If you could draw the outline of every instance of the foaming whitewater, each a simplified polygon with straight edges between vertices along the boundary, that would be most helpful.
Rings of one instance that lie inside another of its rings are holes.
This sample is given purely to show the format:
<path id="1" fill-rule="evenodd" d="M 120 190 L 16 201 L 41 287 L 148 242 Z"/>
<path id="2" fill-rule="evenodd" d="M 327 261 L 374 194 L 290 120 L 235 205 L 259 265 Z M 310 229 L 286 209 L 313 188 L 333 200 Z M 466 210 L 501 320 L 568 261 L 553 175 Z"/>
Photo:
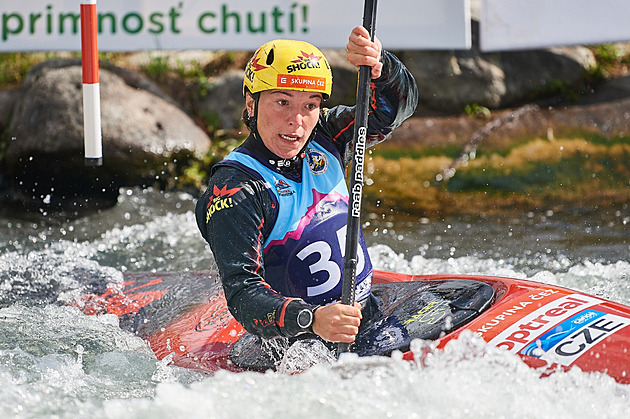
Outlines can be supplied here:
<path id="1" fill-rule="evenodd" d="M 126 271 L 194 271 L 212 268 L 211 254 L 197 231 L 192 209 L 195 201 L 190 195 L 125 190 L 116 208 L 78 219 L 21 219 L 0 215 L 0 388 L 0 418 L 121 418 L 178 418 L 201 417 L 224 418 L 324 418 L 335 417 L 480 418 L 485 417 L 540 418 L 625 417 L 630 403 L 630 388 L 603 374 L 588 374 L 575 370 L 542 378 L 540 372 L 526 366 L 517 356 L 490 346 L 469 332 L 443 350 L 435 350 L 430 342 L 414 342 L 415 362 L 402 361 L 401 356 L 360 358 L 348 353 L 338 361 L 321 346 L 305 344 L 290 349 L 277 372 L 239 374 L 222 371 L 209 376 L 169 365 L 169 358 L 158 361 L 144 340 L 121 329 L 114 315 L 88 316 L 68 305 L 101 282 L 122 283 Z M 559 285 L 630 305 L 628 225 L 630 218 L 627 210 L 565 219 L 548 213 L 538 218 L 530 214 L 516 220 L 425 220 L 421 223 L 378 223 L 373 220 L 365 226 L 370 255 L 377 269 L 416 274 L 446 273 L 499 275 Z"/>

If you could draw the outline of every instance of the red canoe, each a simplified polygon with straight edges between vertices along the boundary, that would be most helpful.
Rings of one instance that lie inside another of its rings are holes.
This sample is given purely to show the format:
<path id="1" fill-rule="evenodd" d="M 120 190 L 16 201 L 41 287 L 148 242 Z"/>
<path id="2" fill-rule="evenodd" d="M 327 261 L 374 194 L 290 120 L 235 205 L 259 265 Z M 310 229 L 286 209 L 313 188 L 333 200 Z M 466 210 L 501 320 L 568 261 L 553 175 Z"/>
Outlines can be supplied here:
<path id="1" fill-rule="evenodd" d="M 373 294 L 379 305 L 379 313 L 357 338 L 353 349 L 360 355 L 388 355 L 394 350 L 401 350 L 405 359 L 413 359 L 413 354 L 409 349 L 410 341 L 417 338 L 436 341 L 438 348 L 442 348 L 464 330 L 471 330 L 490 344 L 517 354 L 529 365 L 544 371 L 567 370 L 576 366 L 587 372 L 604 372 L 621 383 L 630 383 L 630 320 L 630 307 L 586 294 L 551 285 L 522 280 L 487 276 L 465 275 L 407 275 L 376 270 L 373 281 Z M 107 289 L 98 289 L 84 299 L 83 311 L 89 314 L 114 313 L 120 317 L 122 327 L 138 334 L 149 342 L 159 360 L 171 355 L 173 365 L 208 372 L 224 369 L 239 371 L 248 368 L 241 362 L 235 361 L 234 350 L 250 337 L 229 313 L 217 276 L 211 273 L 180 273 L 125 273 L 125 284 L 109 284 Z"/>

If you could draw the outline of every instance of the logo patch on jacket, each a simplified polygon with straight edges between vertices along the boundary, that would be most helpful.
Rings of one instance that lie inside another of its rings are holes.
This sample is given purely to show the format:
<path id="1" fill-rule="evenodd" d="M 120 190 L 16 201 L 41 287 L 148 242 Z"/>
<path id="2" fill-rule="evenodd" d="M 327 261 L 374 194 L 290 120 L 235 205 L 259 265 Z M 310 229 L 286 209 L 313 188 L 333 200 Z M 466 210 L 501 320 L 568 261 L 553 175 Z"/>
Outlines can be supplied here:
<path id="1" fill-rule="evenodd" d="M 312 173 L 316 175 L 324 174 L 327 170 L 328 166 L 328 160 L 325 154 L 317 150 L 313 149 L 306 149 L 306 157 L 308 165 Z"/>
<path id="2" fill-rule="evenodd" d="M 215 212 L 220 211 L 227 208 L 232 208 L 234 205 L 233 201 L 231 197 L 240 190 L 243 188 L 241 187 L 227 189 L 227 185 L 224 185 L 220 190 L 215 184 L 213 190 L 213 195 L 209 197 L 209 200 L 207 205 L 206 220 L 206 224 Z"/>
<path id="3" fill-rule="evenodd" d="M 296 192 L 285 180 L 281 179 L 275 179 L 274 177 L 274 184 L 279 195 L 282 196 L 290 196 L 296 193 Z"/>

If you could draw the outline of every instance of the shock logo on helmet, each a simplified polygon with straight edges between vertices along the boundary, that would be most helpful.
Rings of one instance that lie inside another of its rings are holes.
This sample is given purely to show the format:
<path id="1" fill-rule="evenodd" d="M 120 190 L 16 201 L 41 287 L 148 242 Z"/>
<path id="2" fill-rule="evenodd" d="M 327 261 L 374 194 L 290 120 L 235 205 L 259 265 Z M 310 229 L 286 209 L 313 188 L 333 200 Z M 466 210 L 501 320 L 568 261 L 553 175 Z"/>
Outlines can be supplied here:
<path id="1" fill-rule="evenodd" d="M 306 153 L 306 157 L 308 165 L 310 169 L 313 174 L 318 175 L 325 173 L 327 171 L 328 165 L 327 157 L 321 152 L 317 150 L 313 149 L 307 149 Z"/>
<path id="2" fill-rule="evenodd" d="M 225 185 L 220 189 L 214 184 L 213 195 L 214 196 L 210 196 L 207 206 L 206 219 L 206 223 L 208 222 L 215 212 L 220 211 L 227 208 L 232 208 L 234 205 L 233 201 L 231 197 L 237 192 L 242 189 L 242 187 L 227 189 L 227 185 Z"/>
<path id="3" fill-rule="evenodd" d="M 288 65 L 286 68 L 289 74 L 295 71 L 303 70 L 308 69 L 317 69 L 321 67 L 320 61 L 323 56 L 317 56 L 314 54 L 308 54 L 303 51 L 300 52 L 303 54 L 296 59 L 291 61 L 293 64 Z"/>
<path id="4" fill-rule="evenodd" d="M 260 59 L 258 55 L 258 50 L 253 58 L 251 59 L 246 68 L 245 75 L 247 79 L 251 82 L 253 81 L 255 76 L 255 72 L 269 68 L 268 66 L 265 66 L 259 63 Z"/>

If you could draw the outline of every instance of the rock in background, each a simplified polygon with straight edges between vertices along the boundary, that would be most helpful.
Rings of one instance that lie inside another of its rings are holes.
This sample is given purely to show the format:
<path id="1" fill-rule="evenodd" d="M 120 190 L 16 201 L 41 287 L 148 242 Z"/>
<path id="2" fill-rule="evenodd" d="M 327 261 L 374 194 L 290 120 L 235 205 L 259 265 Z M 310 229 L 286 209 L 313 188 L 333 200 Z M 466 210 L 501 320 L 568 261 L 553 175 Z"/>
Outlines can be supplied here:
<path id="1" fill-rule="evenodd" d="M 420 95 L 420 102 L 429 109 L 450 112 L 462 112 L 466 105 L 476 104 L 493 109 L 519 104 L 530 98 L 533 92 L 542 91 L 554 83 L 569 85 L 581 79 L 585 73 L 596 65 L 595 59 L 591 51 L 583 47 L 573 47 L 545 50 L 514 52 L 482 53 L 478 50 L 447 52 L 418 51 L 404 52 L 400 54 L 403 61 L 413 74 L 418 84 Z"/>
<path id="2" fill-rule="evenodd" d="M 183 160 L 190 156 L 201 156 L 210 147 L 210 139 L 187 115 L 153 84 L 134 73 L 118 68 L 101 68 L 100 77 L 103 142 L 103 167 L 84 167 L 81 63 L 77 60 L 52 60 L 33 66 L 18 94 L 7 133 L 8 141 L 5 158 L 5 200 L 24 206 L 46 206 L 65 209 L 79 208 L 86 205 L 94 207 L 115 205 L 120 186 L 151 185 L 158 181 L 167 164 L 175 159 Z"/>

